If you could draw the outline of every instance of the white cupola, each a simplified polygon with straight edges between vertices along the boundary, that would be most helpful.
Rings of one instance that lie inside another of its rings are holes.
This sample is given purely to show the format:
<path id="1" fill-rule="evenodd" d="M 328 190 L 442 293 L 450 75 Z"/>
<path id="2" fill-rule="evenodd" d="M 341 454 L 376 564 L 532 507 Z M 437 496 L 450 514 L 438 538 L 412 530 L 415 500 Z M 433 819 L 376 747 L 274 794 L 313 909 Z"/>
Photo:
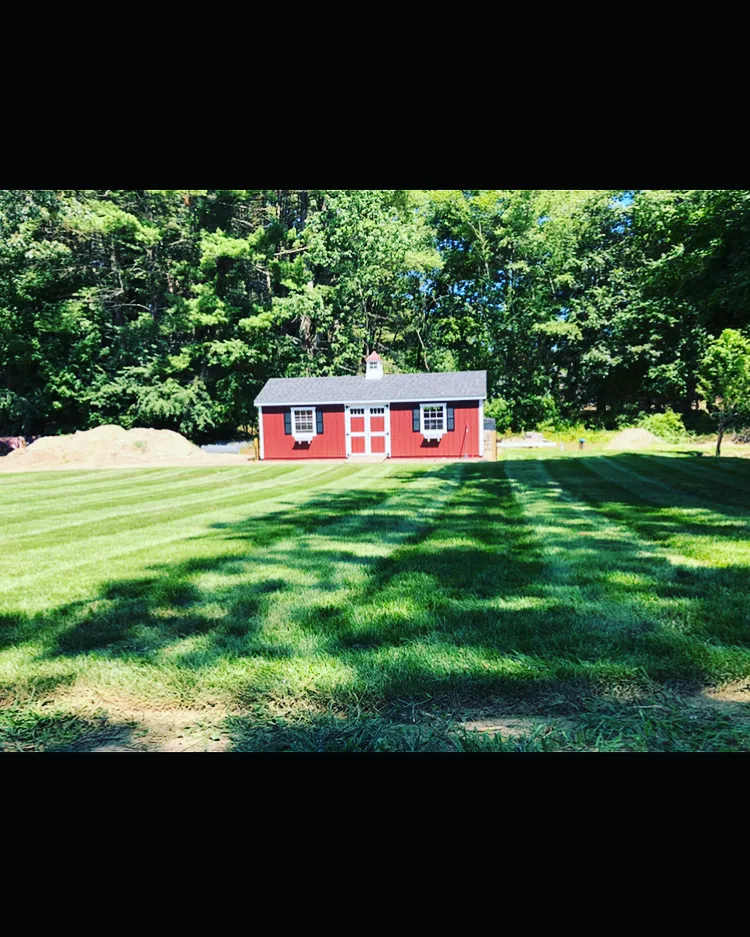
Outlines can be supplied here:
<path id="1" fill-rule="evenodd" d="M 383 375 L 383 363 L 381 358 L 376 352 L 372 352 L 366 359 L 366 379 L 380 379 Z"/>

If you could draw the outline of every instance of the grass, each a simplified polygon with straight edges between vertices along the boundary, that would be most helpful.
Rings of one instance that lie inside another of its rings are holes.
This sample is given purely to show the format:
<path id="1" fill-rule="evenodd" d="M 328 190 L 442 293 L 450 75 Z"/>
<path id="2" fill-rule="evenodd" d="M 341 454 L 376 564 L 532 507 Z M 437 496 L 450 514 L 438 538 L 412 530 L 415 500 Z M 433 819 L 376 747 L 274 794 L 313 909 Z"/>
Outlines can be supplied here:
<path id="1" fill-rule="evenodd" d="M 135 750 L 434 751 L 750 751 L 750 523 L 750 461 L 730 457 L 717 460 L 674 448 L 668 452 L 584 454 L 515 451 L 496 463 L 243 466 L 228 468 L 85 471 L 3 475 L 0 487 L 5 536 L 0 563 L 0 750 L 91 750 L 109 744 Z"/>
<path id="2" fill-rule="evenodd" d="M 563 442 L 569 448 L 577 449 L 579 438 L 585 438 L 587 448 L 602 446 L 619 434 L 620 430 L 609 430 L 593 427 L 589 428 L 579 425 L 562 429 L 544 428 L 543 433 L 545 439 L 558 443 Z M 519 434 L 508 431 L 505 436 L 513 436 Z"/>

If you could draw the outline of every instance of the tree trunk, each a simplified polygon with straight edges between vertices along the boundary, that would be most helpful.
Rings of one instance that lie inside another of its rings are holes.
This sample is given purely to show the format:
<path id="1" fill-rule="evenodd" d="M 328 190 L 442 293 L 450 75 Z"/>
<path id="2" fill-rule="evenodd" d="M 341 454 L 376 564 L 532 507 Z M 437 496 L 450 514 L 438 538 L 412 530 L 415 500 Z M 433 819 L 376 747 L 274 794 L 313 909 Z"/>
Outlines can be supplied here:
<path id="1" fill-rule="evenodd" d="M 721 455 L 721 445 L 724 433 L 724 423 L 719 423 L 717 443 L 715 455 L 718 457 Z"/>
<path id="2" fill-rule="evenodd" d="M 688 378 L 686 386 L 686 391 L 682 401 L 681 411 L 684 417 L 688 417 L 690 415 L 697 396 L 696 385 L 697 387 L 697 380 L 694 375 Z"/>
<path id="3" fill-rule="evenodd" d="M 122 308 L 122 298 L 125 292 L 121 269 L 119 264 L 114 237 L 111 238 L 111 257 L 112 269 L 116 274 L 119 286 L 119 290 L 113 292 L 120 297 L 120 301 L 115 303 L 114 312 L 114 321 L 116 326 L 121 327 L 124 325 L 124 314 Z"/>

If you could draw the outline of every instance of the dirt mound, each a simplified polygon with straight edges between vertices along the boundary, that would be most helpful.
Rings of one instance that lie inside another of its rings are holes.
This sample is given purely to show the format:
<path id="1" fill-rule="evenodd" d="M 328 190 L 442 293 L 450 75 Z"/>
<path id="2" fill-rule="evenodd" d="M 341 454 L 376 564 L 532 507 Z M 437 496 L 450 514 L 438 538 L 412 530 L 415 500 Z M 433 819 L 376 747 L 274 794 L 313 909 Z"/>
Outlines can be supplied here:
<path id="1" fill-rule="evenodd" d="M 15 450 L 2 459 L 6 466 L 18 470 L 28 467 L 64 465 L 78 465 L 100 467 L 111 465 L 130 465 L 187 459 L 204 460 L 205 456 L 200 449 L 179 433 L 169 430 L 159 430 L 144 428 L 125 429 L 117 425 L 103 425 L 87 431 L 80 431 L 69 435 L 41 437 L 25 448 Z"/>
<path id="2" fill-rule="evenodd" d="M 663 440 L 658 437 L 646 429 L 638 428 L 630 428 L 620 432 L 607 443 L 605 448 L 610 449 L 626 449 L 631 450 L 648 448 L 656 444 L 663 444 Z"/>

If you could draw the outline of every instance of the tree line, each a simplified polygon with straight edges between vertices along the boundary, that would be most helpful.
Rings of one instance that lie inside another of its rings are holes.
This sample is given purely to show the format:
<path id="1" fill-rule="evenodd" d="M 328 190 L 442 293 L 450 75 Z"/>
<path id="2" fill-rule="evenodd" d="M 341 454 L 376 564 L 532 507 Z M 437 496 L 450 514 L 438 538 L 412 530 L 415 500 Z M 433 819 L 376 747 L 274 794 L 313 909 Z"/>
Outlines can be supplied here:
<path id="1" fill-rule="evenodd" d="M 64 433 L 105 423 L 173 428 L 200 442 L 229 435 L 257 421 L 252 401 L 269 376 L 362 374 L 364 356 L 377 349 L 391 371 L 487 369 L 490 412 L 504 429 L 581 420 L 608 426 L 671 407 L 691 421 L 702 390 L 700 370 L 713 338 L 730 329 L 742 338 L 750 317 L 750 190 L 442 190 L 438 191 L 218 190 L 9 190 L 0 193 L 0 435 Z"/>

